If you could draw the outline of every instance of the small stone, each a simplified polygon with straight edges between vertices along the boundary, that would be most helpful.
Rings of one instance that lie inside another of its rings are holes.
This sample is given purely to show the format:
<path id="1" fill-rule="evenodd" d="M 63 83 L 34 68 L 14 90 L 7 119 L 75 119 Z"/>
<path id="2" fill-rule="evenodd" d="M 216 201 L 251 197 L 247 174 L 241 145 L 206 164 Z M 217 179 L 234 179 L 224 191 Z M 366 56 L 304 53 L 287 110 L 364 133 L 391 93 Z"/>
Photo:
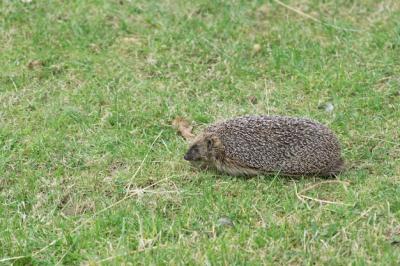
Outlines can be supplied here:
<path id="1" fill-rule="evenodd" d="M 99 53 L 100 52 L 100 48 L 97 44 L 93 43 L 91 43 L 90 45 L 89 43 L 89 48 L 91 52 L 95 53 Z"/>
<path id="2" fill-rule="evenodd" d="M 269 4 L 265 4 L 263 5 L 258 8 L 258 12 L 264 15 L 268 15 L 270 12 L 270 8 Z"/>
<path id="3" fill-rule="evenodd" d="M 156 65 L 158 61 L 151 55 L 150 55 L 146 58 L 146 62 L 150 65 Z"/>
<path id="4" fill-rule="evenodd" d="M 28 68 L 30 69 L 34 69 L 39 68 L 43 66 L 43 62 L 39 60 L 33 60 L 28 63 Z"/>
<path id="5" fill-rule="evenodd" d="M 227 217 L 223 217 L 221 218 L 217 221 L 217 225 L 220 226 L 225 226 L 234 227 L 234 225 L 232 221 L 228 218 Z"/>
<path id="6" fill-rule="evenodd" d="M 253 51 L 254 53 L 258 53 L 261 49 L 261 45 L 259 44 L 254 44 L 253 47 Z"/>
<path id="7" fill-rule="evenodd" d="M 332 103 L 327 103 L 325 107 L 325 111 L 328 112 L 332 112 L 334 109 L 334 107 Z"/>
<path id="8" fill-rule="evenodd" d="M 50 67 L 50 68 L 53 74 L 58 74 L 62 72 L 63 68 L 63 66 L 59 64 L 55 64 Z"/>
<path id="9" fill-rule="evenodd" d="M 327 103 L 322 104 L 318 106 L 318 109 L 322 109 L 329 113 L 333 111 L 334 110 L 334 106 L 331 102 L 327 102 Z"/>

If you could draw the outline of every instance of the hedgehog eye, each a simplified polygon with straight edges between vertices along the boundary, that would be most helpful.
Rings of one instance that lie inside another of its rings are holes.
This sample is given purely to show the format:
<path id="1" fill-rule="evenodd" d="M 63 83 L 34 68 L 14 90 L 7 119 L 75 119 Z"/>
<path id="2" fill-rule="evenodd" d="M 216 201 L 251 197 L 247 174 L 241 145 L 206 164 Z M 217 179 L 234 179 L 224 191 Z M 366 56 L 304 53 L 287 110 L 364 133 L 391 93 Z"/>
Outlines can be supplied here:
<path id="1" fill-rule="evenodd" d="M 211 150 L 213 143 L 211 139 L 208 139 L 207 142 L 207 149 L 210 150 Z"/>
<path id="2" fill-rule="evenodd" d="M 198 145 L 194 145 L 194 147 L 193 145 L 191 149 L 192 151 L 197 153 L 199 150 Z"/>

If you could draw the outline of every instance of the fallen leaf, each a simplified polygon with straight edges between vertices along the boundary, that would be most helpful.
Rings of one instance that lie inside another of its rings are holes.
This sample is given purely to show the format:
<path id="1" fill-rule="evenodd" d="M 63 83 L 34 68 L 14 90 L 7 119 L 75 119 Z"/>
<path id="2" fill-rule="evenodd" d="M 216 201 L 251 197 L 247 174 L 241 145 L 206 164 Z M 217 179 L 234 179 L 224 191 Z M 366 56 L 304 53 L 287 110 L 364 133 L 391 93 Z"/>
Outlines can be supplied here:
<path id="1" fill-rule="evenodd" d="M 28 63 L 28 68 L 30 69 L 34 69 L 39 68 L 43 66 L 43 62 L 39 60 L 33 60 Z"/>
<path id="2" fill-rule="evenodd" d="M 189 123 L 188 121 L 181 117 L 176 117 L 172 122 L 173 127 L 187 140 L 190 140 L 194 138 L 194 134 L 193 136 L 192 131 L 193 128 Z"/>

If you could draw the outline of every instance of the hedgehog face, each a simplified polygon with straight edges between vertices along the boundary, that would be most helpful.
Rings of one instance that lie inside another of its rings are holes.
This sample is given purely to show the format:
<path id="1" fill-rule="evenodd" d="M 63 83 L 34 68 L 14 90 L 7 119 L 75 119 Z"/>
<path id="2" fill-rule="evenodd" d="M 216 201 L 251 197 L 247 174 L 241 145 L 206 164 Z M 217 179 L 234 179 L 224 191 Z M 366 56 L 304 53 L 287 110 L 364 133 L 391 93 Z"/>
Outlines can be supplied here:
<path id="1" fill-rule="evenodd" d="M 210 136 L 201 136 L 194 141 L 187 152 L 184 157 L 185 160 L 190 161 L 210 161 L 216 158 L 217 157 L 217 153 L 219 150 L 220 142 L 216 137 Z"/>
<path id="2" fill-rule="evenodd" d="M 185 160 L 190 161 L 196 161 L 207 160 L 208 154 L 207 146 L 205 145 L 204 145 L 203 141 L 199 141 L 192 144 L 187 152 L 184 157 Z"/>

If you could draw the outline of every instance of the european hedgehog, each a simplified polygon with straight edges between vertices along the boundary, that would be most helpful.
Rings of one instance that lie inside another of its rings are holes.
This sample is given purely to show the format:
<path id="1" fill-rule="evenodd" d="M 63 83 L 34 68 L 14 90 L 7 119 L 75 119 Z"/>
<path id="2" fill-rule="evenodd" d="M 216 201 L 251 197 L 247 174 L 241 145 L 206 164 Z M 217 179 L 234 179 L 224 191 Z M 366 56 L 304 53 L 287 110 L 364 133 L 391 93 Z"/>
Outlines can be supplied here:
<path id="1" fill-rule="evenodd" d="M 198 136 L 194 140 L 183 159 L 207 168 L 211 167 L 231 175 L 242 175 L 247 176 L 278 173 L 283 175 L 292 176 L 312 175 L 331 176 L 340 173 L 344 168 L 344 163 L 341 154 L 340 144 L 334 134 L 328 128 L 321 124 L 304 118 L 299 118 L 275 116 L 243 116 L 209 126 Z"/>

